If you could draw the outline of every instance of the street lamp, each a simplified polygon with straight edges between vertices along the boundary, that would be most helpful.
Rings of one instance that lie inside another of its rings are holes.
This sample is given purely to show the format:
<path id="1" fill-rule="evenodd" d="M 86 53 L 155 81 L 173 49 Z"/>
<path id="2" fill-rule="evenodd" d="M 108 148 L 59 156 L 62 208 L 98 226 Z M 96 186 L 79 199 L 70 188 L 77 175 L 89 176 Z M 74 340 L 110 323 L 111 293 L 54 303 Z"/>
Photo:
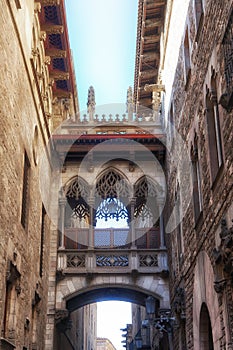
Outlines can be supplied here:
<path id="1" fill-rule="evenodd" d="M 159 317 L 154 317 L 155 315 L 155 299 L 151 296 L 150 296 L 146 298 L 146 303 L 145 301 L 146 307 L 146 311 L 149 317 L 149 322 L 150 326 L 154 327 L 161 332 L 163 332 L 167 333 L 168 337 L 169 346 L 169 350 L 173 350 L 172 335 L 172 331 L 173 321 L 175 321 L 175 317 L 171 317 L 171 313 L 170 309 L 159 309 L 158 311 Z M 152 341 L 152 336 L 151 339 Z"/>

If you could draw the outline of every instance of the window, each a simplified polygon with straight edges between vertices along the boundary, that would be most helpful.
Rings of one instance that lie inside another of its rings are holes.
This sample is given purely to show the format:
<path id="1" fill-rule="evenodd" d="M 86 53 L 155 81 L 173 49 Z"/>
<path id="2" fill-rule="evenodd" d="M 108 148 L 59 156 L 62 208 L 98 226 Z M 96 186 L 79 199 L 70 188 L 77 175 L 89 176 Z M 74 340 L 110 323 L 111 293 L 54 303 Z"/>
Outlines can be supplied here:
<path id="1" fill-rule="evenodd" d="M 200 350 L 204 350 L 206 349 L 213 350 L 214 348 L 213 337 L 212 333 L 212 329 L 210 317 L 208 309 L 205 303 L 203 303 L 201 308 L 200 319 L 200 326 L 199 330 L 200 334 L 199 333 L 200 345 Z"/>
<path id="2" fill-rule="evenodd" d="M 23 181 L 23 188 L 22 197 L 21 216 L 21 223 L 24 228 L 26 228 L 27 224 L 28 209 L 29 193 L 29 185 L 30 167 L 30 163 L 26 153 L 25 151 L 24 158 L 24 162 Z"/>
<path id="3" fill-rule="evenodd" d="M 194 213 L 195 223 L 196 223 L 202 211 L 202 199 L 201 180 L 201 176 L 199 160 L 198 151 L 198 142 L 197 137 L 195 134 L 194 143 L 194 144 L 191 149 L 192 168 L 193 184 L 193 195 Z"/>
<path id="4" fill-rule="evenodd" d="M 226 85 L 226 89 L 220 99 L 220 104 L 225 108 L 230 111 L 232 111 L 231 110 L 233 106 L 233 56 L 233 12 L 232 12 L 224 35 L 223 42 L 223 46 L 224 62 L 225 68 L 224 66 Z"/>
<path id="5" fill-rule="evenodd" d="M 15 260 L 14 262 L 9 261 L 8 266 L 6 279 L 5 300 L 4 310 L 3 325 L 2 334 L 4 338 L 6 338 L 11 341 L 15 340 L 16 323 L 17 303 L 17 297 L 21 294 L 20 279 L 21 276 L 15 264 Z"/>
<path id="6" fill-rule="evenodd" d="M 208 91 L 206 98 L 206 106 L 207 122 L 209 154 L 210 158 L 210 164 L 212 183 L 214 183 L 218 173 L 219 169 L 222 165 L 223 161 L 222 149 L 221 134 L 220 130 L 219 113 L 217 100 L 216 83 L 216 79 L 212 76 L 211 83 L 211 91 Z"/>
<path id="7" fill-rule="evenodd" d="M 191 66 L 190 53 L 189 38 L 188 31 L 188 27 L 186 30 L 184 42 L 184 63 L 185 77 L 185 81 L 186 85 L 188 83 L 191 72 Z"/>
<path id="8" fill-rule="evenodd" d="M 203 6 L 203 1 L 201 0 L 195 0 L 195 13 L 196 31 L 196 41 L 198 41 L 200 35 L 203 22 L 204 17 Z"/>
<path id="9" fill-rule="evenodd" d="M 175 202 L 176 208 L 176 215 L 177 233 L 177 247 L 178 253 L 179 263 L 181 263 L 181 259 L 183 254 L 183 233 L 181 221 L 182 221 L 181 201 L 180 189 L 179 184 L 178 184 L 176 193 L 175 198 L 176 204 Z"/>
<path id="10" fill-rule="evenodd" d="M 44 249 L 45 231 L 45 222 L 46 212 L 44 207 L 42 204 L 41 226 L 41 232 L 40 249 L 40 264 L 39 271 L 41 278 L 43 274 L 43 269 L 44 253 Z"/>

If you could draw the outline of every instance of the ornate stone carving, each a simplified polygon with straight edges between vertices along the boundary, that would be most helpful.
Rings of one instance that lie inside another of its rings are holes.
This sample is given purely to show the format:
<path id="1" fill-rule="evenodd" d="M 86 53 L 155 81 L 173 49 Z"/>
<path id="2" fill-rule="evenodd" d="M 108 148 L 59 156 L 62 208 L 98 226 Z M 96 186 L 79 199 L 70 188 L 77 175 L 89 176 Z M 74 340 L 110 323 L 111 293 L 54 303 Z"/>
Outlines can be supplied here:
<path id="1" fill-rule="evenodd" d="M 97 255 L 96 258 L 96 266 L 101 267 L 125 267 L 129 266 L 129 257 L 126 255 L 119 255 L 113 254 L 115 255 Z"/>
<path id="2" fill-rule="evenodd" d="M 46 65 L 50 65 L 51 63 L 51 58 L 49 56 L 45 56 L 44 61 L 44 62 Z"/>
<path id="3" fill-rule="evenodd" d="M 69 317 L 69 311 L 66 309 L 57 309 L 55 312 L 55 320 L 56 324 L 57 324 L 65 320 Z"/>
<path id="4" fill-rule="evenodd" d="M 68 310 L 66 309 L 57 309 L 55 312 L 55 323 L 57 327 L 61 332 L 65 332 L 67 330 L 72 328 L 72 322 L 70 318 L 70 314 Z"/>
<path id="5" fill-rule="evenodd" d="M 39 51 L 38 48 L 33 48 L 31 52 L 32 56 L 38 57 L 37 56 L 39 55 Z"/>
<path id="6" fill-rule="evenodd" d="M 45 31 L 41 31 L 40 34 L 40 38 L 38 38 L 42 41 L 45 41 L 46 39 L 46 32 Z"/>
<path id="7" fill-rule="evenodd" d="M 40 2 L 36 1 L 34 3 L 34 12 L 37 13 L 41 12 L 41 6 Z"/>
<path id="8" fill-rule="evenodd" d="M 215 259 L 215 262 L 218 266 L 218 264 L 222 264 L 224 273 L 226 274 L 226 276 L 230 278 L 232 285 L 233 283 L 233 226 L 230 227 L 232 228 L 227 229 L 227 224 L 225 219 L 224 218 L 221 222 L 221 230 L 220 235 L 221 241 L 220 245 L 217 250 L 216 247 L 213 251 L 213 255 Z M 220 282 L 216 282 L 215 286 L 216 285 Z"/>
<path id="9" fill-rule="evenodd" d="M 179 288 L 176 289 L 176 293 L 175 298 L 173 304 L 173 308 L 175 313 L 179 316 L 181 320 L 185 320 L 186 319 L 185 310 L 185 293 L 184 288 L 179 287 Z"/>

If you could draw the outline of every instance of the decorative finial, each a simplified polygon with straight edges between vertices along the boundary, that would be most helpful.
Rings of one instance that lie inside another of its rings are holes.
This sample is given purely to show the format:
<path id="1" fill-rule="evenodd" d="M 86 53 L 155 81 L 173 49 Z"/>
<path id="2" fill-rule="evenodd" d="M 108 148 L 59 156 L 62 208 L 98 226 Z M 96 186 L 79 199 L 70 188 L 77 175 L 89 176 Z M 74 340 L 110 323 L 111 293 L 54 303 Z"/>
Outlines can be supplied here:
<path id="1" fill-rule="evenodd" d="M 126 111 L 128 114 L 128 120 L 132 120 L 133 114 L 133 94 L 132 87 L 130 86 L 127 91 L 127 101 L 126 105 L 127 107 Z"/>
<path id="2" fill-rule="evenodd" d="M 95 92 L 93 86 L 90 86 L 88 90 L 88 95 L 87 108 L 89 116 L 89 121 L 93 121 L 94 117 L 95 109 L 96 102 L 95 101 Z"/>

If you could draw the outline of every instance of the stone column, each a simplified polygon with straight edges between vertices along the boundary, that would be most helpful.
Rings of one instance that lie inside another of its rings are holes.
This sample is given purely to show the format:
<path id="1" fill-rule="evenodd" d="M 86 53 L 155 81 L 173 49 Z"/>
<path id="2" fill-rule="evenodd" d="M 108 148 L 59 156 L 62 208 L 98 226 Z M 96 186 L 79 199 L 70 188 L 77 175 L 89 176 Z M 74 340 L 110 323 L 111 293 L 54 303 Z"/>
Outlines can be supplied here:
<path id="1" fill-rule="evenodd" d="M 163 210 L 163 201 L 164 203 L 163 199 L 158 199 L 158 203 L 159 213 L 160 216 L 159 217 L 160 236 L 160 249 L 164 249 L 165 247 L 164 230 L 164 223 L 163 212 L 162 214 Z"/>
<path id="2" fill-rule="evenodd" d="M 89 230 L 88 245 L 88 249 L 93 249 L 94 245 L 94 198 L 92 197 L 89 198 L 89 202 L 90 218 Z"/>
<path id="3" fill-rule="evenodd" d="M 62 196 L 59 200 L 60 216 L 59 215 L 60 228 L 59 226 L 61 236 L 60 239 L 59 245 L 59 249 L 65 249 L 64 241 L 65 227 L 65 207 L 67 202 L 66 197 Z"/>
<path id="4" fill-rule="evenodd" d="M 136 248 L 135 241 L 136 241 L 136 237 L 134 221 L 134 215 L 136 199 L 137 198 L 133 197 L 130 202 L 130 220 L 131 218 L 130 226 L 131 242 L 131 248 Z"/>

